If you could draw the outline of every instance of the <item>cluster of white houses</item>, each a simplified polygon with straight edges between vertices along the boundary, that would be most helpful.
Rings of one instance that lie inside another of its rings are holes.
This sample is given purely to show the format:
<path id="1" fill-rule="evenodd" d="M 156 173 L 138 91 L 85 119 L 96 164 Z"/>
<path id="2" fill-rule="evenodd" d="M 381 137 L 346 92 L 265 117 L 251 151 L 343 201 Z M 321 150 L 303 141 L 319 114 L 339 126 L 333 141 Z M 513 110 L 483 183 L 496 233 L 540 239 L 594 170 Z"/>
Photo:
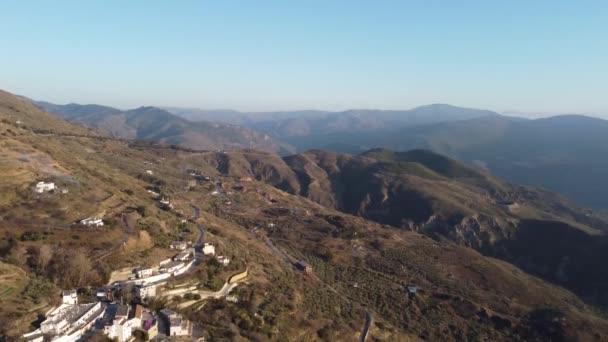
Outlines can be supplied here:
<path id="1" fill-rule="evenodd" d="M 106 304 L 101 301 L 108 299 L 107 291 L 99 291 L 97 295 L 99 302 L 87 304 L 79 304 L 76 290 L 62 291 L 62 304 L 47 314 L 46 319 L 36 331 L 23 335 L 24 339 L 29 342 L 41 342 L 45 341 L 60 342 L 73 342 L 86 339 L 88 333 L 96 323 L 103 326 L 103 332 L 110 338 L 121 342 L 133 339 L 133 333 L 138 330 L 144 331 L 150 339 L 161 333 L 170 336 L 189 336 L 193 330 L 190 322 L 178 313 L 168 309 L 161 310 L 158 315 L 140 305 L 136 305 L 132 311 L 128 305 L 112 304 Z M 170 248 L 181 251 L 175 256 L 160 263 L 157 275 L 152 268 L 138 268 L 133 271 L 135 278 L 125 282 L 135 285 L 134 291 L 139 298 L 144 299 L 156 296 L 157 283 L 170 277 L 185 273 L 195 263 L 195 249 L 187 241 L 175 241 L 170 244 Z M 203 254 L 214 257 L 222 265 L 229 265 L 230 259 L 225 256 L 216 256 L 215 245 L 206 242 L 202 247 Z M 91 219 L 81 220 L 81 224 L 95 224 L 99 219 Z M 166 331 L 159 332 L 158 322 L 159 318 L 163 320 Z"/>
<path id="2" fill-rule="evenodd" d="M 192 324 L 180 314 L 168 309 L 161 310 L 158 315 L 154 311 L 139 305 L 132 306 L 119 304 L 107 304 L 100 302 L 85 304 L 78 304 L 78 299 L 76 291 L 62 291 L 63 300 L 62 304 L 47 314 L 46 320 L 41 324 L 40 328 L 30 333 L 23 335 L 24 340 L 30 342 L 41 342 L 45 341 L 62 342 L 72 342 L 86 340 L 89 332 L 97 325 L 98 330 L 102 331 L 106 336 L 119 342 L 129 341 L 133 339 L 133 334 L 138 330 L 144 332 L 148 339 L 152 339 L 161 334 L 168 336 L 189 336 L 192 332 Z M 159 320 L 163 320 L 163 331 L 159 331 Z"/>
<path id="3" fill-rule="evenodd" d="M 154 339 L 158 334 L 170 335 L 169 324 L 163 316 L 161 310 L 161 315 L 157 315 L 154 311 L 140 305 L 136 305 L 132 307 L 128 305 L 117 305 L 114 316 L 104 325 L 104 333 L 110 338 L 119 342 L 123 342 L 131 340 L 133 335 L 136 331 L 143 331 L 149 340 Z M 165 319 L 164 326 L 168 328 L 163 331 L 159 331 L 159 319 Z M 179 316 L 189 324 L 191 323 Z"/>
<path id="4" fill-rule="evenodd" d="M 45 182 L 41 181 L 37 183 L 35 187 L 35 191 L 38 193 L 42 193 L 51 191 L 55 190 L 55 184 L 52 182 Z"/>

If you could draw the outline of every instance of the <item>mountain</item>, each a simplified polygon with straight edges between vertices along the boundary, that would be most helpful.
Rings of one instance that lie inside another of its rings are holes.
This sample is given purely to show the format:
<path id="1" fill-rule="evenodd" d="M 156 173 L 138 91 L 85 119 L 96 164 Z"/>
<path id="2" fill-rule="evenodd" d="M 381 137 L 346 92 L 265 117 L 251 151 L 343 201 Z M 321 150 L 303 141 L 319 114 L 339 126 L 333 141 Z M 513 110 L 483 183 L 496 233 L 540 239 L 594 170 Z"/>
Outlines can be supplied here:
<path id="1" fill-rule="evenodd" d="M 376 149 L 361 157 L 315 150 L 286 157 L 256 150 L 204 152 L 117 139 L 50 115 L 9 94 L 1 93 L 0 100 L 0 279 L 0 338 L 13 341 L 25 332 L 34 330 L 38 317 L 59 303 L 59 289 L 81 288 L 79 300 L 94 300 L 86 290 L 126 279 L 135 266 L 152 266 L 176 254 L 167 247 L 174 240 L 196 241 L 204 228 L 204 242 L 214 243 L 218 254 L 230 256 L 230 265 L 221 268 L 212 258 L 204 257 L 193 269 L 157 287 L 157 298 L 143 302 L 154 310 L 167 307 L 180 312 L 197 325 L 197 333 L 209 340 L 298 341 L 353 341 L 366 331 L 370 340 L 495 341 L 575 341 L 602 340 L 608 337 L 608 321 L 599 309 L 606 297 L 604 268 L 581 264 L 582 258 L 602 260 L 603 219 L 585 214 L 557 196 L 541 190 L 510 185 L 480 171 L 428 151 L 400 153 Z M 230 276 L 247 269 L 247 282 L 239 282 L 229 298 L 188 300 L 172 292 L 185 287 L 210 292 L 219 290 Z M 87 217 L 101 217 L 106 224 L 101 228 L 89 228 L 74 224 Z M 55 182 L 57 190 L 39 194 L 32 190 L 37 181 Z M 135 298 L 126 288 L 113 294 L 126 302 Z M 312 266 L 311 274 L 294 267 L 300 259 Z M 171 201 L 171 207 L 161 205 L 156 193 Z"/>
<path id="2" fill-rule="evenodd" d="M 589 117 L 574 115 L 568 115 L 532 120 L 525 120 L 502 117 L 489 117 L 396 130 L 367 143 L 398 150 L 408 150 L 414 148 L 423 148 L 432 150 L 485 168 L 494 174 L 516 183 L 540 186 L 559 193 L 585 206 L 596 208 L 608 208 L 608 183 L 604 181 L 604 176 L 608 170 L 608 161 L 605 157 L 608 152 L 608 121 Z M 359 139 L 352 135 L 353 140 Z"/>
<path id="3" fill-rule="evenodd" d="M 276 141 L 268 135 L 234 125 L 205 122 L 192 122 L 172 114 L 165 110 L 155 107 L 145 107 L 124 111 L 109 107 L 97 105 L 81 105 L 77 104 L 59 105 L 43 102 L 33 102 L 40 108 L 54 114 L 62 116 L 72 121 L 77 121 L 109 133 L 114 136 L 125 139 L 135 139 L 183 146 L 196 149 L 218 150 L 246 148 L 253 146 L 259 149 L 285 154 L 292 150 L 289 146 Z"/>
<path id="4" fill-rule="evenodd" d="M 234 123 L 264 132 L 283 140 L 298 142 L 298 137 L 307 137 L 314 138 L 332 134 L 374 131 L 397 127 L 413 126 L 441 122 L 467 119 L 485 116 L 493 116 L 499 114 L 489 111 L 457 107 L 445 104 L 435 104 L 407 110 L 349 110 L 340 112 L 312 111 L 261 112 L 243 113 L 232 111 L 211 111 L 192 109 L 168 108 L 173 113 L 194 120 L 205 120 Z"/>

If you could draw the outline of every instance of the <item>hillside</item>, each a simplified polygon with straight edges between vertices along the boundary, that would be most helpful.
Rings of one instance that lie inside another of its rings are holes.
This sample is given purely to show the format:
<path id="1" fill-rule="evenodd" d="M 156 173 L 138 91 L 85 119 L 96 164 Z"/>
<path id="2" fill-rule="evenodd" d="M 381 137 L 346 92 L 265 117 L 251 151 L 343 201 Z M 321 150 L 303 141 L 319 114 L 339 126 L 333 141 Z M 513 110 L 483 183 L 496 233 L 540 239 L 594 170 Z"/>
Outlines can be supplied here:
<path id="1" fill-rule="evenodd" d="M 406 152 L 394 152 L 386 150 L 371 150 L 361 157 L 314 150 L 305 153 L 282 158 L 254 153 L 234 153 L 227 155 L 207 155 L 207 162 L 224 174 L 240 177 L 253 177 L 290 193 L 302 196 L 322 205 L 384 224 L 415 231 L 436 237 L 448 239 L 459 244 L 474 248 L 485 254 L 502 258 L 547 279 L 576 290 L 591 302 L 602 305 L 608 304 L 598 294 L 608 291 L 601 281 L 607 276 L 594 259 L 606 245 L 604 234 L 608 229 L 608 224 L 604 219 L 576 206 L 559 196 L 541 189 L 511 185 L 493 177 L 482 171 L 429 151 L 417 150 Z M 578 234 L 576 241 L 565 253 L 561 244 L 563 240 L 550 238 L 564 234 Z M 516 250 L 522 246 L 550 256 L 551 262 L 544 258 L 526 257 Z M 543 227 L 546 236 L 532 247 L 530 237 L 540 238 L 532 232 Z M 596 275 L 593 282 L 581 281 L 572 275 L 580 273 Z M 570 259 L 566 266 L 562 263 L 565 255 Z"/>
<path id="2" fill-rule="evenodd" d="M 126 139 L 134 139 L 175 145 L 204 150 L 232 150 L 254 146 L 259 149 L 280 153 L 288 153 L 292 149 L 284 144 L 277 142 L 269 136 L 250 129 L 242 128 L 234 125 L 205 122 L 192 122 L 177 116 L 157 107 L 145 107 L 124 111 L 109 107 L 97 105 L 81 105 L 77 104 L 59 105 L 43 102 L 33 102 L 41 109 L 73 121 L 83 123 L 89 126 L 109 133 L 115 137 Z"/>
<path id="3" fill-rule="evenodd" d="M 423 340 L 560 341 L 604 339 L 608 336 L 608 320 L 571 292 L 537 278 L 508 263 L 484 255 L 463 245 L 472 238 L 450 241 L 428 226 L 428 215 L 452 218 L 468 213 L 470 219 L 481 210 L 493 213 L 501 220 L 518 220 L 504 205 L 492 202 L 498 199 L 515 199 L 532 212 L 576 225 L 577 247 L 595 239 L 580 229 L 590 229 L 592 218 L 578 218 L 579 211 L 541 191 L 515 188 L 488 175 L 429 152 L 398 154 L 383 153 L 385 160 L 315 151 L 283 158 L 262 151 L 203 152 L 118 140 L 79 131 L 83 128 L 52 116 L 6 95 L 0 106 L 1 201 L 0 206 L 0 314 L 2 339 L 33 330 L 32 322 L 56 302 L 58 288 L 98 287 L 112 281 L 120 269 L 155 264 L 175 254 L 166 247 L 173 240 L 196 240 L 199 226 L 205 229 L 205 239 L 233 261 L 225 269 L 205 258 L 193 270 L 168 282 L 170 288 L 199 283 L 203 290 L 217 290 L 228 277 L 247 268 L 250 276 L 232 292 L 237 302 L 210 298 L 190 307 L 177 295 L 150 304 L 176 309 L 200 326 L 201 336 L 211 340 L 296 341 L 350 341 L 358 339 L 369 314 L 373 319 L 368 340 L 413 341 Z M 555 260 L 527 248 L 527 262 L 540 267 Z M 99 228 L 83 227 L 73 223 L 85 217 L 102 217 L 106 224 Z M 56 182 L 58 190 L 36 194 L 32 186 L 39 180 Z M 28 124 L 48 120 L 57 131 L 43 134 Z M 312 264 L 313 272 L 307 275 L 293 266 L 298 259 Z M 160 205 L 159 194 L 171 200 L 172 208 Z M 508 240 L 495 229 L 496 245 Z M 505 254 L 524 246 L 504 246 Z M 536 200 L 547 204 L 547 210 L 536 208 Z M 573 254 L 572 267 L 577 266 L 578 255 Z M 592 276 L 606 280 L 601 270 Z M 408 293 L 408 286 L 417 288 L 415 294 Z"/>

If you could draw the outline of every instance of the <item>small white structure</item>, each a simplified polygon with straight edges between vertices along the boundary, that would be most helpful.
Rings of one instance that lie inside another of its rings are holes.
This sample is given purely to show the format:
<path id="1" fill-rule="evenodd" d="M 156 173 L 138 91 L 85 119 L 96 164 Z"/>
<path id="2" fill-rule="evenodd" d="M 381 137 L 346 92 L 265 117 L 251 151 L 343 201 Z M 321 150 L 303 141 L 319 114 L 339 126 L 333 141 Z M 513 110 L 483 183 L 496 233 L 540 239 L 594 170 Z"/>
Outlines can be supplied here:
<path id="1" fill-rule="evenodd" d="M 181 315 L 169 309 L 164 309 L 160 311 L 160 314 L 167 324 L 166 325 L 168 328 L 168 332 L 166 332 L 168 336 L 188 336 L 191 334 L 192 326 L 190 322 Z"/>
<path id="2" fill-rule="evenodd" d="M 150 175 L 153 175 L 154 174 L 152 170 L 146 170 L 146 173 Z"/>
<path id="3" fill-rule="evenodd" d="M 230 259 L 228 257 L 224 256 L 217 256 L 216 259 L 222 266 L 226 266 L 229 265 L 230 261 Z"/>
<path id="4" fill-rule="evenodd" d="M 190 259 L 190 258 L 194 256 L 194 250 L 191 248 L 187 249 L 173 257 L 173 260 L 176 261 L 186 261 Z"/>
<path id="5" fill-rule="evenodd" d="M 138 278 L 142 278 L 150 276 L 153 272 L 153 269 L 151 268 L 145 268 L 141 269 L 138 269 L 135 273 L 135 274 Z"/>
<path id="6" fill-rule="evenodd" d="M 104 224 L 103 220 L 100 218 L 87 218 L 80 221 L 80 223 L 81 225 L 99 227 L 104 225 Z"/>
<path id="7" fill-rule="evenodd" d="M 170 200 L 164 197 L 162 197 L 159 202 L 163 205 L 167 205 L 167 206 L 171 204 Z"/>
<path id="8" fill-rule="evenodd" d="M 160 267 L 159 271 L 162 273 L 172 273 L 184 267 L 184 263 L 183 262 L 179 262 L 175 261 L 174 262 L 170 262 L 165 264 Z"/>
<path id="9" fill-rule="evenodd" d="M 204 255 L 210 255 L 214 256 L 215 254 L 215 248 L 213 244 L 209 243 L 205 243 L 202 250 Z"/>
<path id="10" fill-rule="evenodd" d="M 41 181 L 37 183 L 35 187 L 37 193 L 49 192 L 55 189 L 55 184 L 52 182 L 45 182 Z"/>
<path id="11" fill-rule="evenodd" d="M 148 298 L 156 296 L 156 285 L 151 284 L 153 285 L 144 285 L 136 287 L 136 294 L 142 299 Z"/>
<path id="12" fill-rule="evenodd" d="M 188 247 L 188 243 L 185 241 L 174 241 L 169 245 L 170 249 L 173 249 L 184 250 Z"/>
<path id="13" fill-rule="evenodd" d="M 78 304 L 78 299 L 76 290 L 63 290 L 62 293 L 62 303 L 64 304 L 73 305 Z"/>
<path id="14" fill-rule="evenodd" d="M 150 193 L 156 197 L 159 197 L 160 195 L 160 194 L 151 190 L 147 190 L 148 193 Z"/>

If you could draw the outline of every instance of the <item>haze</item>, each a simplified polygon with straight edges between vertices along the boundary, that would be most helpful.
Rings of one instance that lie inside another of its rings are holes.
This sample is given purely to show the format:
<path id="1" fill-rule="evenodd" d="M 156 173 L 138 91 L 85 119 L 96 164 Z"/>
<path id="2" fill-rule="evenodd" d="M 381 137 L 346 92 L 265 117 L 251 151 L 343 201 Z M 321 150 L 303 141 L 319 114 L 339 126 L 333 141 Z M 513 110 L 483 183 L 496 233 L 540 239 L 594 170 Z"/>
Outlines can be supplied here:
<path id="1" fill-rule="evenodd" d="M 350 1 L 262 2 L 201 3 L 196 1 L 166 2 L 64 2 L 5 3 L 0 14 L 0 25 L 4 47 L 0 59 L 3 87 L 24 95 L 57 103 L 98 103 L 124 108 L 146 105 L 236 109 L 249 111 L 303 109 L 341 110 L 352 108 L 404 109 L 431 103 L 443 103 L 520 114 L 584 113 L 602 116 L 608 114 L 603 85 L 608 76 L 606 36 L 608 32 L 605 22 L 608 5 L 601 1 L 558 3 L 552 1 L 466 2 L 354 2 Z"/>

